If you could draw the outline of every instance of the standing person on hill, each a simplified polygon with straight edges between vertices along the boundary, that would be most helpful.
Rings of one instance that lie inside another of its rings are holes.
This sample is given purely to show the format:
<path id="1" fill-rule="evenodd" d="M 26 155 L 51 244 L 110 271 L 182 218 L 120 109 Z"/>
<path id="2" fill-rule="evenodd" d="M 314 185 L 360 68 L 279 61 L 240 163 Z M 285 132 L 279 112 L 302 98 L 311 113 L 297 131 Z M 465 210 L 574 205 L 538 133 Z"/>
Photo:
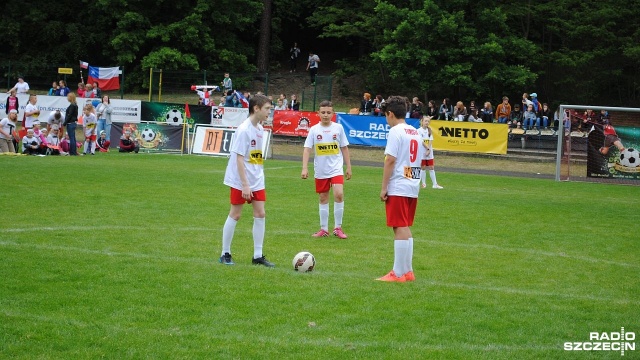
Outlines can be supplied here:
<path id="1" fill-rule="evenodd" d="M 414 281 L 415 277 L 412 269 L 413 247 L 413 237 L 410 228 L 413 224 L 418 198 L 420 186 L 420 174 L 423 149 L 421 136 L 415 128 L 407 124 L 405 120 L 405 115 L 407 111 L 407 99 L 400 96 L 391 96 L 386 102 L 384 112 L 388 124 L 391 128 L 388 134 L 386 149 L 380 198 L 385 203 L 387 226 L 392 227 L 394 232 L 394 262 L 393 269 L 386 275 L 375 280 L 391 282 L 399 282 Z"/>
<path id="2" fill-rule="evenodd" d="M 297 67 L 297 60 L 301 52 L 296 42 L 294 42 L 292 47 L 290 48 L 289 52 L 290 60 L 289 58 L 290 68 L 290 73 L 295 72 Z"/>
<path id="3" fill-rule="evenodd" d="M 253 231 L 254 251 L 252 264 L 272 267 L 276 266 L 266 259 L 262 251 L 265 233 L 265 205 L 266 197 L 262 147 L 264 138 L 264 133 L 261 123 L 266 121 L 271 111 L 272 104 L 265 95 L 254 95 L 249 101 L 249 117 L 236 129 L 235 140 L 231 146 L 229 159 L 224 178 L 224 184 L 230 187 L 230 198 L 231 208 L 222 230 L 222 253 L 219 259 L 220 263 L 227 265 L 234 265 L 231 253 L 231 245 L 237 223 L 240 218 L 244 203 L 250 203 L 253 208 Z"/>
<path id="4" fill-rule="evenodd" d="M 329 191 L 333 188 L 334 202 L 334 225 L 333 234 L 341 239 L 346 239 L 347 235 L 342 231 L 342 223 L 344 211 L 344 192 L 343 187 L 345 174 L 348 181 L 351 177 L 352 172 L 347 138 L 343 126 L 331 121 L 334 115 L 332 103 L 325 100 L 320 103 L 318 114 L 321 122 L 310 128 L 304 145 L 301 178 L 308 179 L 308 163 L 311 152 L 314 151 L 314 174 L 316 191 L 319 195 L 319 202 L 320 230 L 311 236 L 316 237 L 329 237 L 328 227 L 329 209 Z M 343 164 L 346 165 L 346 171 L 343 171 Z"/>
<path id="5" fill-rule="evenodd" d="M 224 78 L 222 82 L 221 83 L 223 91 L 223 93 L 228 93 L 228 92 L 233 90 L 233 83 L 231 79 L 230 80 L 230 75 L 228 72 L 224 74 Z"/>
<path id="6" fill-rule="evenodd" d="M 318 71 L 318 63 L 320 62 L 320 58 L 312 51 L 309 52 L 308 62 L 306 70 L 309 71 L 311 81 L 311 85 L 315 85 L 317 73 Z"/>
<path id="7" fill-rule="evenodd" d="M 66 126 L 66 131 L 68 135 L 69 141 L 69 150 L 68 152 L 70 156 L 78 156 L 77 150 L 76 131 L 78 116 L 78 106 L 76 100 L 76 93 L 70 92 L 67 96 L 67 98 L 69 105 L 66 110 L 63 126 Z"/>
<path id="8" fill-rule="evenodd" d="M 433 140 L 433 130 L 429 127 L 431 118 L 432 117 L 424 116 L 421 121 L 421 127 L 417 130 L 422 139 L 422 145 L 424 148 L 424 155 L 421 161 L 421 180 L 422 188 L 426 188 L 426 171 L 428 168 L 430 178 L 432 182 L 432 189 L 442 189 L 444 188 L 437 183 L 434 167 Z"/>
<path id="9" fill-rule="evenodd" d="M 26 94 L 29 92 L 30 88 L 28 83 L 24 81 L 23 77 L 18 77 L 18 81 L 14 86 L 14 87 L 10 89 L 7 93 L 10 93 L 15 90 L 18 94 Z"/>
<path id="10" fill-rule="evenodd" d="M 360 115 L 372 115 L 374 110 L 374 102 L 371 98 L 371 94 L 369 93 L 364 93 L 362 102 L 361 103 L 360 110 L 359 108 Z"/>

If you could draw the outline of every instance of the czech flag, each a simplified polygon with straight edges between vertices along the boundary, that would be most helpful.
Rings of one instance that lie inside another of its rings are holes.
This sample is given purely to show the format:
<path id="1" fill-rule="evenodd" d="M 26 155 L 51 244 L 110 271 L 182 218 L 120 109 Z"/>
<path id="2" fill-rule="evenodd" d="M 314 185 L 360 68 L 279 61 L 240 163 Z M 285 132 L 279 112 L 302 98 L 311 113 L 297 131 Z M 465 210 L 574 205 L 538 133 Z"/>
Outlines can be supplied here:
<path id="1" fill-rule="evenodd" d="M 89 66 L 89 73 L 87 81 L 89 83 L 97 82 L 99 86 L 102 90 L 117 90 L 120 88 L 119 81 L 119 77 L 120 71 L 119 67 L 112 67 L 108 68 L 98 67 Z"/>

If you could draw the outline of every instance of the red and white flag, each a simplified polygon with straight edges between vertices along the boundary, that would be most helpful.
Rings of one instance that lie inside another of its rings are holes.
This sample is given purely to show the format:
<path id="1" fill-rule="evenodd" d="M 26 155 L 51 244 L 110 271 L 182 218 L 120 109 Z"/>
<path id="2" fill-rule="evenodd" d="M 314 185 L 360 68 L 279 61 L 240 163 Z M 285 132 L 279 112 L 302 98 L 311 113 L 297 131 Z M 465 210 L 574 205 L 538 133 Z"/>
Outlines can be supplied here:
<path id="1" fill-rule="evenodd" d="M 119 81 L 120 70 L 119 67 L 111 67 L 107 68 L 99 67 L 95 67 L 89 66 L 89 73 L 87 81 L 90 84 L 97 82 L 99 86 L 102 90 L 117 90 L 120 88 Z"/>
<path id="2" fill-rule="evenodd" d="M 87 62 L 84 62 L 80 60 L 79 62 L 80 68 L 87 69 L 88 69 L 89 65 Z"/>

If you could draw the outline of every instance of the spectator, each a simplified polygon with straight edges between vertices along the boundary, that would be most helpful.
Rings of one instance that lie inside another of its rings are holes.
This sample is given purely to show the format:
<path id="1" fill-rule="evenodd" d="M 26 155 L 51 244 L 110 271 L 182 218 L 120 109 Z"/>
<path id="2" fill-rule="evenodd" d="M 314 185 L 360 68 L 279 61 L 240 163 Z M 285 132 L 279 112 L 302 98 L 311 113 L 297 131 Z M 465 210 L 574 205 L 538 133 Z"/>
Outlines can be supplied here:
<path id="1" fill-rule="evenodd" d="M 110 103 L 110 99 L 109 95 L 104 95 L 101 102 L 96 109 L 96 115 L 98 119 L 96 133 L 100 133 L 104 130 L 106 133 L 106 140 L 110 142 L 110 136 L 112 120 L 112 107 Z"/>
<path id="2" fill-rule="evenodd" d="M 62 115 L 60 110 L 55 110 L 50 113 L 50 114 L 47 120 L 47 128 L 50 132 L 53 127 L 53 126 L 57 126 L 58 128 L 62 128 L 61 127 L 64 122 L 64 116 Z"/>
<path id="3" fill-rule="evenodd" d="M 86 84 L 83 98 L 94 98 L 95 96 L 93 89 L 91 84 Z"/>
<path id="4" fill-rule="evenodd" d="M 439 112 L 438 119 L 441 120 L 445 120 L 447 121 L 452 120 L 453 112 L 453 107 L 450 103 L 450 102 L 449 98 L 445 98 L 439 108 Z"/>
<path id="5" fill-rule="evenodd" d="M 301 52 L 299 48 L 298 47 L 296 42 L 294 42 L 292 47 L 291 47 L 289 51 L 289 55 L 290 59 L 289 58 L 290 66 L 290 73 L 295 72 L 297 67 L 297 60 Z"/>
<path id="6" fill-rule="evenodd" d="M 50 129 L 47 139 L 47 146 L 46 155 L 61 155 L 60 143 L 61 141 L 59 137 L 59 127 L 55 126 Z"/>
<path id="7" fill-rule="evenodd" d="M 309 52 L 308 62 L 306 70 L 310 72 L 311 85 L 315 85 L 317 73 L 318 71 L 318 64 L 320 61 L 319 57 L 312 51 Z"/>
<path id="8" fill-rule="evenodd" d="M 60 80 L 58 90 L 55 95 L 61 96 L 65 96 L 65 97 L 72 91 L 66 86 L 66 82 L 64 80 Z"/>
<path id="9" fill-rule="evenodd" d="M 120 139 L 119 146 L 119 152 L 125 152 L 129 153 L 133 152 L 138 153 L 139 151 L 139 147 L 135 139 L 131 138 L 131 131 L 127 129 L 121 137 Z"/>
<path id="10" fill-rule="evenodd" d="M 376 95 L 375 99 L 373 100 L 374 114 L 376 116 L 378 116 L 382 114 L 382 110 L 381 110 L 384 103 L 385 102 L 381 95 Z"/>
<path id="11" fill-rule="evenodd" d="M 226 93 L 227 93 L 231 90 L 233 90 L 233 83 L 228 72 L 224 74 L 224 78 L 222 82 L 221 83 L 223 92 Z"/>
<path id="12" fill-rule="evenodd" d="M 410 106 L 410 117 L 412 118 L 421 119 L 423 115 L 424 108 L 424 104 L 420 101 L 418 97 L 413 97 L 412 102 Z"/>
<path id="13" fill-rule="evenodd" d="M 524 130 L 532 130 L 535 123 L 535 128 L 539 130 L 539 122 L 536 114 L 534 110 L 534 106 L 533 103 L 527 105 L 527 109 L 524 113 L 523 116 Z"/>
<path id="14" fill-rule="evenodd" d="M 520 110 L 520 104 L 516 103 L 514 106 L 513 110 L 511 113 L 510 118 L 508 122 L 511 128 L 521 128 L 522 124 L 522 113 Z"/>
<path id="15" fill-rule="evenodd" d="M 97 140 L 97 148 L 98 148 L 100 152 L 108 152 L 110 146 L 110 142 L 107 138 L 105 129 L 100 131 L 100 136 Z"/>
<path id="16" fill-rule="evenodd" d="M 476 121 L 478 118 L 478 112 L 479 110 L 476 105 L 474 100 L 471 100 L 469 104 L 468 111 L 467 111 L 469 116 L 468 117 L 468 121 L 471 122 L 478 122 Z"/>
<path id="17" fill-rule="evenodd" d="M 91 153 L 91 155 L 95 155 L 96 129 L 97 119 L 95 114 L 93 113 L 94 109 L 93 105 L 89 104 L 86 104 L 83 109 L 83 127 L 85 139 L 85 148 L 83 154 L 84 155 Z"/>
<path id="18" fill-rule="evenodd" d="M 542 111 L 542 107 L 538 99 L 537 98 L 537 92 L 536 94 L 535 92 L 530 94 L 531 100 L 534 106 L 534 113 L 535 111 L 537 115 L 538 114 Z"/>
<path id="19" fill-rule="evenodd" d="M 76 94 L 71 92 L 67 96 L 67 98 L 69 105 L 66 110 L 64 118 L 63 126 L 66 126 L 66 133 L 69 139 L 69 150 L 67 151 L 70 156 L 77 156 L 77 144 L 75 130 L 76 130 L 78 115 L 78 108 L 76 100 Z"/>
<path id="20" fill-rule="evenodd" d="M 40 152 L 40 139 L 34 135 L 34 130 L 31 128 L 29 128 L 26 135 L 22 138 L 22 153 L 28 155 L 38 155 Z"/>
<path id="21" fill-rule="evenodd" d="M 550 109 L 549 108 L 547 103 L 543 103 L 542 106 L 542 110 L 540 114 L 541 122 L 542 125 L 544 129 L 548 129 L 550 122 L 551 117 L 552 119 L 552 114 Z"/>
<path id="22" fill-rule="evenodd" d="M 98 82 L 93 82 L 93 86 L 94 98 L 102 99 L 102 92 L 100 88 Z"/>
<path id="23" fill-rule="evenodd" d="M 436 107 L 435 101 L 433 100 L 429 100 L 428 103 L 427 107 L 425 110 L 425 115 L 433 119 L 436 119 L 438 116 L 438 110 Z"/>
<path id="24" fill-rule="evenodd" d="M 287 103 L 287 99 L 286 94 L 282 93 L 279 95 L 279 99 L 281 99 L 286 106 Z"/>
<path id="25" fill-rule="evenodd" d="M 288 104 L 288 109 L 294 111 L 299 111 L 299 103 L 295 94 L 293 94 L 292 93 L 290 102 Z"/>
<path id="26" fill-rule="evenodd" d="M 10 94 L 7 98 L 7 100 L 5 106 L 5 112 L 8 116 L 11 110 L 16 110 L 17 113 L 19 110 L 19 101 L 17 96 L 16 95 L 16 90 L 12 90 L 8 93 Z"/>
<path id="27" fill-rule="evenodd" d="M 218 107 L 223 107 L 225 106 L 226 98 L 225 96 L 221 96 L 220 99 L 219 104 L 218 102 Z"/>
<path id="28" fill-rule="evenodd" d="M 498 123 L 505 124 L 509 121 L 511 113 L 511 106 L 509 103 L 509 99 L 506 95 L 502 99 L 502 103 L 497 106 L 496 111 L 496 119 Z"/>
<path id="29" fill-rule="evenodd" d="M 487 101 L 487 102 L 484 103 L 484 107 L 480 110 L 480 119 L 485 123 L 492 123 L 494 119 L 494 115 L 493 110 L 491 103 Z"/>
<path id="30" fill-rule="evenodd" d="M 17 126 L 17 110 L 13 109 L 9 111 L 8 116 L 0 121 L 0 153 L 15 153 L 16 149 L 14 145 L 14 140 L 18 137 L 15 130 Z"/>
<path id="31" fill-rule="evenodd" d="M 210 97 L 213 93 L 215 89 L 207 90 L 207 88 L 206 87 L 203 87 L 199 88 L 195 88 L 197 94 L 199 98 L 199 103 L 197 104 L 202 105 L 211 106 L 212 104 L 210 101 Z"/>
<path id="32" fill-rule="evenodd" d="M 281 98 L 277 99 L 277 105 L 275 106 L 275 110 L 287 110 L 287 108 L 285 104 L 283 102 Z"/>
<path id="33" fill-rule="evenodd" d="M 37 101 L 37 97 L 34 93 L 29 96 L 29 102 L 25 108 L 25 121 L 24 126 L 27 130 L 33 127 L 33 122 L 39 118 L 40 112 L 39 107 L 36 105 Z"/>
<path id="34" fill-rule="evenodd" d="M 458 101 L 454 109 L 453 116 L 454 121 L 464 121 L 466 117 L 467 118 L 468 114 L 467 113 L 467 109 L 464 105 L 462 101 Z"/>
<path id="35" fill-rule="evenodd" d="M 11 93 L 14 89 L 18 94 L 27 94 L 30 89 L 28 83 L 24 81 L 23 77 L 18 77 L 18 81 L 14 86 L 14 87 L 10 89 L 7 93 Z"/>
<path id="36" fill-rule="evenodd" d="M 582 121 L 581 121 L 578 129 L 584 133 L 588 133 L 593 123 L 595 123 L 597 116 L 595 112 L 591 109 L 587 109 L 583 115 Z"/>
<path id="37" fill-rule="evenodd" d="M 48 96 L 54 96 L 59 91 L 59 87 L 57 82 L 55 81 L 52 82 L 52 87 L 50 89 L 48 93 Z"/>
<path id="38" fill-rule="evenodd" d="M 80 82 L 81 83 L 78 83 L 77 93 L 77 97 L 80 98 L 84 98 L 85 94 L 85 87 L 84 83 Z"/>
<path id="39" fill-rule="evenodd" d="M 360 115 L 372 115 L 374 106 L 373 101 L 371 98 L 371 94 L 369 93 L 364 93 L 363 98 L 361 102 L 360 110 L 359 111 Z"/>
<path id="40" fill-rule="evenodd" d="M 229 90 L 225 92 L 227 93 L 226 94 L 224 107 L 235 107 L 237 102 L 237 98 L 233 90 Z"/>
<path id="41" fill-rule="evenodd" d="M 608 112 L 605 110 L 601 110 L 598 122 L 602 124 L 606 123 L 610 120 L 610 116 Z"/>

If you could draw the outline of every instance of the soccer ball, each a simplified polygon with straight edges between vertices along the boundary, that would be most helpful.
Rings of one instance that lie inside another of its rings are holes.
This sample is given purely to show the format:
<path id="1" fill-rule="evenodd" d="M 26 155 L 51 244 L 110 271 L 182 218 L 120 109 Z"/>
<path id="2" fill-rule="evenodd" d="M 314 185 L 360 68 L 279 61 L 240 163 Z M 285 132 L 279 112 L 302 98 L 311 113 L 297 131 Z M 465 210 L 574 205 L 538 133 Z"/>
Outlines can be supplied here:
<path id="1" fill-rule="evenodd" d="M 620 165 L 631 168 L 634 168 L 640 166 L 640 153 L 637 149 L 629 148 L 624 150 L 620 153 L 619 160 Z"/>
<path id="2" fill-rule="evenodd" d="M 153 141 L 155 139 L 156 135 L 156 134 L 153 129 L 145 128 L 142 132 L 141 136 L 144 141 L 149 142 Z"/>
<path id="3" fill-rule="evenodd" d="M 182 124 L 183 122 L 183 118 L 182 114 L 179 110 L 175 109 L 171 109 L 166 115 L 166 123 L 167 123 L 171 125 L 178 126 Z"/>
<path id="4" fill-rule="evenodd" d="M 295 255 L 292 262 L 293 267 L 295 271 L 304 272 L 310 272 L 314 269 L 315 265 L 315 259 L 313 255 L 309 252 L 303 251 Z"/>

